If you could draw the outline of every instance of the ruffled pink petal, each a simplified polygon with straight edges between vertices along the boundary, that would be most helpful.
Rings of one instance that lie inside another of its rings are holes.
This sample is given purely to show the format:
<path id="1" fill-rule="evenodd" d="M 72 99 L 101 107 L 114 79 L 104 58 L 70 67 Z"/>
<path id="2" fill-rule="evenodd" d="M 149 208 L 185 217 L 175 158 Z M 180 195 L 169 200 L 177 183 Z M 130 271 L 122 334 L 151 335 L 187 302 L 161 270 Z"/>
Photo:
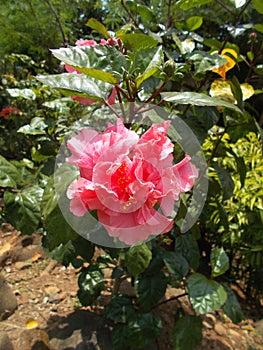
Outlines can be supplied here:
<path id="1" fill-rule="evenodd" d="M 174 173 L 176 177 L 178 183 L 180 187 L 180 191 L 183 192 L 189 191 L 193 186 L 196 178 L 198 177 L 198 171 L 196 167 L 190 162 L 191 158 L 189 155 L 186 155 L 184 159 L 180 162 L 173 166 Z"/>

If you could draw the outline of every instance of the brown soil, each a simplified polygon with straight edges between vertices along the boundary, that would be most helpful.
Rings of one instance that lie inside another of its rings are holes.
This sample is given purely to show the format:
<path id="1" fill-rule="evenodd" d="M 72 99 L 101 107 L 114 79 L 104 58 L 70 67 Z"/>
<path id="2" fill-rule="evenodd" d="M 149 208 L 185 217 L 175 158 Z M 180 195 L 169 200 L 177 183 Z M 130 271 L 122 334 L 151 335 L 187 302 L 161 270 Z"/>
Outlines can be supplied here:
<path id="1" fill-rule="evenodd" d="M 8 225 L 4 225 L 0 231 L 0 270 L 10 285 L 18 300 L 18 308 L 7 320 L 0 322 L 0 330 L 6 331 L 14 346 L 14 350 L 30 350 L 21 345 L 25 339 L 25 329 L 28 336 L 44 337 L 48 334 L 52 350 L 69 350 L 80 349 L 111 350 L 110 333 L 110 327 L 102 314 L 104 304 L 110 299 L 110 292 L 105 292 L 99 299 L 97 305 L 91 308 L 84 308 L 79 305 L 77 294 L 77 277 L 76 270 L 71 267 L 66 268 L 45 256 L 41 247 L 39 236 L 28 237 L 22 236 Z M 255 322 L 260 314 L 254 314 L 250 306 L 244 303 L 247 318 L 237 325 L 233 324 L 223 313 L 211 313 L 203 317 L 203 340 L 197 350 L 207 350 L 211 349 L 220 350 L 242 349 L 255 350 L 263 349 L 263 343 L 262 334 L 257 331 Z M 175 313 L 178 308 L 178 301 L 174 300 L 168 303 L 163 303 L 155 311 L 161 319 L 163 324 L 163 333 L 152 346 L 148 350 L 173 350 L 172 339 L 173 322 Z M 186 297 L 180 299 L 185 312 L 189 314 L 194 314 Z M 168 289 L 166 299 L 182 293 L 182 290 Z M 36 326 L 38 331 L 29 328 Z M 29 320 L 36 320 L 36 324 Z"/>

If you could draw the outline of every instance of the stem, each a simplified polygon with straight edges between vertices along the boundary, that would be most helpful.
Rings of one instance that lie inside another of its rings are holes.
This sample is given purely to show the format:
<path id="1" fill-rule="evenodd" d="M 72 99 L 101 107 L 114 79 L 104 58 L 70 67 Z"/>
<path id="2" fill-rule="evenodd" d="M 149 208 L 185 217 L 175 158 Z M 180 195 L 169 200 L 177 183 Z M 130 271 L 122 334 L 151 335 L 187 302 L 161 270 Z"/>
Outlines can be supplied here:
<path id="1" fill-rule="evenodd" d="M 121 96 L 120 91 L 118 88 L 118 85 L 115 85 L 116 90 L 119 102 L 120 102 L 120 106 L 122 114 L 122 117 L 125 124 L 126 118 L 126 117 L 123 105 Z"/>
<path id="2" fill-rule="evenodd" d="M 157 90 L 144 102 L 142 106 L 139 107 L 136 111 L 136 113 L 139 113 L 144 106 L 152 101 L 155 97 L 159 95 L 160 93 L 164 88 L 167 83 L 167 80 L 165 80 Z"/>
<path id="3" fill-rule="evenodd" d="M 157 304 L 154 308 L 156 308 L 163 304 L 167 303 L 173 300 L 177 300 L 180 299 L 180 298 L 188 295 L 189 294 L 185 292 L 185 293 L 172 297 L 161 302 Z"/>
<path id="4" fill-rule="evenodd" d="M 171 24 L 171 13 L 172 7 L 171 9 L 172 5 L 172 0 L 169 0 L 168 5 L 168 9 L 166 23 L 166 29 L 170 29 L 169 28 Z"/>
<path id="5" fill-rule="evenodd" d="M 61 21 L 53 5 L 50 1 L 51 0 L 45 0 L 45 1 L 48 5 L 50 9 L 54 15 L 59 26 L 63 39 L 64 45 L 67 45 L 68 43 Z"/>

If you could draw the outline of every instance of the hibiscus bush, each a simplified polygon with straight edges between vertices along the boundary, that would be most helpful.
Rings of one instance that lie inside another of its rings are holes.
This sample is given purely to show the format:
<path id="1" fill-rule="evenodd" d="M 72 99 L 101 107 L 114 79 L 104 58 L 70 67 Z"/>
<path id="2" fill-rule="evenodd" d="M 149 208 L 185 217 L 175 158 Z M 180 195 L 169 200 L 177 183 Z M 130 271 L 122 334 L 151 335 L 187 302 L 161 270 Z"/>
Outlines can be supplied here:
<path id="1" fill-rule="evenodd" d="M 111 322 L 113 349 L 143 349 L 162 333 L 162 323 L 154 311 L 159 305 L 170 301 L 166 297 L 167 287 L 173 287 L 180 291 L 176 299 L 187 296 L 193 310 L 193 316 L 186 315 L 182 304 L 177 310 L 174 327 L 174 349 L 194 349 L 202 339 L 202 315 L 220 309 L 237 324 L 242 318 L 242 311 L 231 285 L 235 284 L 248 296 L 262 298 L 262 182 L 261 111 L 257 109 L 262 91 L 262 24 L 244 22 L 252 13 L 256 19 L 263 11 L 260 1 L 232 1 L 220 8 L 218 19 L 201 16 L 218 6 L 218 1 L 197 0 L 169 3 L 166 14 L 155 15 L 156 3 L 149 7 L 126 0 L 123 10 L 115 9 L 118 22 L 123 15 L 130 22 L 116 28 L 109 13 L 105 20 L 113 31 L 92 17 L 86 22 L 94 36 L 79 39 L 71 46 L 51 50 L 62 72 L 48 76 L 42 68 L 34 80 L 30 75 L 18 81 L 16 77 L 3 76 L 1 95 L 5 105 L 0 112 L 0 133 L 14 138 L 3 137 L 0 160 L 0 185 L 3 189 L 2 220 L 7 220 L 24 233 L 42 232 L 43 246 L 49 255 L 66 266 L 70 264 L 77 269 L 80 301 L 83 306 L 94 305 L 100 296 L 110 292 L 110 300 L 105 307 L 105 314 Z M 195 16 L 196 6 L 200 6 L 200 16 Z M 211 36 L 205 28 L 211 22 Z M 219 21 L 227 16 L 229 25 Z M 239 34 L 247 39 L 240 42 Z"/>

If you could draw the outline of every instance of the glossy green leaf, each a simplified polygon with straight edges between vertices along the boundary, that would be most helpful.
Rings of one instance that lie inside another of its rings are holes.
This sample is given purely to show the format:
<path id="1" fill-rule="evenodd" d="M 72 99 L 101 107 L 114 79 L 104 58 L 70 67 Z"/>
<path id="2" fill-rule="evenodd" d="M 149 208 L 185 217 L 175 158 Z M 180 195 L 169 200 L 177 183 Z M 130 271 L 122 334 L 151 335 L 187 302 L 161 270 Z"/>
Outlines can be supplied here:
<path id="1" fill-rule="evenodd" d="M 86 76 L 84 74 L 64 73 L 57 75 L 50 75 L 46 76 L 42 75 L 37 76 L 37 79 L 44 84 L 48 85 L 52 88 L 59 89 L 64 95 L 69 96 L 79 96 L 84 97 L 91 98 L 98 101 L 103 101 L 102 93 L 98 86 Z"/>
<path id="2" fill-rule="evenodd" d="M 74 241 L 78 236 L 77 234 L 67 222 L 64 217 L 58 205 L 45 217 L 44 222 L 44 226 L 46 230 L 46 238 L 47 242 L 46 245 L 49 251 L 51 251 L 61 244 L 61 243 L 65 244 L 70 240 Z"/>
<path id="3" fill-rule="evenodd" d="M 63 62 L 93 78 L 112 84 L 116 83 L 118 78 L 122 77 L 123 70 L 126 66 L 126 60 L 124 55 L 114 47 L 107 45 L 98 45 L 94 46 L 76 46 L 68 48 L 63 48 L 52 50 L 52 54 Z"/>
<path id="4" fill-rule="evenodd" d="M 194 270 L 197 270 L 199 263 L 200 255 L 198 246 L 196 241 L 192 234 L 188 233 L 187 234 L 183 234 L 176 237 L 175 246 L 175 252 L 178 254 L 182 254 L 189 264 Z"/>
<path id="5" fill-rule="evenodd" d="M 141 245 L 130 247 L 125 256 L 125 265 L 127 268 L 129 273 L 130 273 L 134 276 L 136 276 L 146 270 L 146 269 L 149 265 L 152 258 L 152 253 L 151 251 L 146 244 L 139 244 Z"/>
<path id="6" fill-rule="evenodd" d="M 260 12 L 258 13 L 263 14 L 263 4 L 261 0 L 252 0 L 253 2 L 253 4 L 257 12 Z"/>
<path id="7" fill-rule="evenodd" d="M 235 7 L 238 8 L 242 7 L 246 2 L 246 0 L 235 0 L 234 3 L 235 3 Z"/>
<path id="8" fill-rule="evenodd" d="M 210 257 L 212 272 L 212 277 L 216 277 L 221 275 L 225 273 L 229 268 L 229 259 L 223 247 L 220 248 L 212 249 Z"/>
<path id="9" fill-rule="evenodd" d="M 87 26 L 95 30 L 102 35 L 107 39 L 109 39 L 111 37 L 105 26 L 100 22 L 96 19 L 94 18 L 90 18 L 86 24 L 86 26 Z"/>
<path id="10" fill-rule="evenodd" d="M 207 4 L 213 1 L 211 0 L 179 0 L 176 5 L 180 7 L 180 8 L 184 10 L 188 10 L 193 8 Z"/>
<path id="11" fill-rule="evenodd" d="M 190 33 L 190 31 L 194 31 L 196 30 L 200 27 L 201 27 L 203 22 L 203 18 L 200 16 L 192 16 L 188 18 L 187 18 L 186 22 L 187 28 Z"/>
<path id="12" fill-rule="evenodd" d="M 137 89 L 142 83 L 142 82 L 149 78 L 157 72 L 160 68 L 163 61 L 163 52 L 161 47 L 159 47 L 156 52 L 151 61 L 147 67 L 143 74 L 139 75 L 136 79 L 136 83 Z"/>
<path id="13" fill-rule="evenodd" d="M 72 261 L 76 254 L 75 248 L 74 247 L 72 243 L 72 241 L 69 241 L 65 243 L 62 243 L 53 250 L 52 251 L 48 253 L 48 255 L 51 259 L 56 260 L 63 265 L 67 267 Z"/>
<path id="14" fill-rule="evenodd" d="M 241 109 L 243 109 L 243 95 L 240 84 L 237 78 L 235 76 L 231 79 L 230 83 L 231 91 L 234 97 L 237 102 L 237 106 Z"/>
<path id="15" fill-rule="evenodd" d="M 163 260 L 168 270 L 173 276 L 176 280 L 181 281 L 183 277 L 185 277 L 187 274 L 189 270 L 189 265 L 187 261 L 183 256 L 181 252 L 164 251 L 163 254 Z"/>
<path id="16" fill-rule="evenodd" d="M 241 110 L 236 106 L 235 105 L 219 99 L 217 98 L 213 98 L 209 96 L 202 93 L 188 92 L 165 92 L 161 94 L 161 95 L 165 101 L 170 102 L 172 102 L 177 105 L 178 104 L 187 104 L 201 106 L 219 106 L 228 108 L 237 112 L 241 112 Z"/>
<path id="17" fill-rule="evenodd" d="M 4 199 L 6 212 L 6 218 L 10 224 L 12 224 L 16 229 L 21 231 L 24 234 L 32 234 L 38 227 L 41 216 L 40 208 L 40 204 L 43 193 L 43 189 L 38 186 L 33 186 L 24 189 L 18 192 L 14 192 L 6 191 L 4 195 Z"/>
<path id="18" fill-rule="evenodd" d="M 263 24 L 255 24 L 254 26 L 255 30 L 256 30 L 261 33 L 263 33 Z"/>
<path id="19" fill-rule="evenodd" d="M 116 322 L 125 323 L 127 323 L 135 313 L 135 310 L 132 304 L 132 299 L 130 296 L 126 295 L 117 295 L 112 298 L 110 302 L 106 307 L 105 311 L 107 317 Z"/>
<path id="20" fill-rule="evenodd" d="M 114 350 L 121 350 L 128 349 L 134 350 L 143 349 L 152 343 L 161 334 L 162 330 L 162 324 L 160 319 L 156 316 L 151 313 L 147 313 L 137 312 L 127 324 L 118 324 L 113 327 L 112 336 L 112 341 Z"/>
<path id="21" fill-rule="evenodd" d="M 150 36 L 143 34 L 134 34 L 132 33 L 128 34 L 120 33 L 115 34 L 122 39 L 124 46 L 126 49 L 134 51 L 146 50 L 150 48 L 156 47 L 158 43 L 159 42 Z"/>
<path id="22" fill-rule="evenodd" d="M 36 95 L 34 91 L 32 89 L 24 88 L 26 89 L 11 88 L 10 89 L 6 89 L 6 90 L 11 96 L 12 97 L 19 97 L 30 100 L 34 100 L 36 99 Z"/>
<path id="23" fill-rule="evenodd" d="M 195 70 L 197 74 L 203 72 L 210 71 L 215 68 L 221 67 L 222 65 L 226 64 L 226 60 L 223 56 L 217 55 L 211 55 L 205 52 L 201 51 L 194 51 L 194 53 L 188 55 L 190 61 L 194 63 Z"/>
<path id="24" fill-rule="evenodd" d="M 194 350 L 201 343 L 202 337 L 202 320 L 200 316 L 184 316 L 175 323 L 174 327 L 173 336 L 174 350 Z"/>
<path id="25" fill-rule="evenodd" d="M 165 294 L 167 286 L 167 281 L 166 277 L 161 270 L 153 275 L 142 274 L 137 277 L 135 281 L 135 286 L 136 294 L 139 300 L 140 305 L 146 310 L 150 310 Z"/>
<path id="26" fill-rule="evenodd" d="M 19 177 L 19 173 L 16 167 L 13 165 L 2 156 L 0 154 L 0 187 L 7 187 L 16 188 L 17 184 L 17 181 Z"/>
<path id="27" fill-rule="evenodd" d="M 47 130 L 48 126 L 46 123 L 44 118 L 39 117 L 35 117 L 31 120 L 30 124 L 27 124 L 19 128 L 17 132 L 22 133 L 26 135 L 45 135 Z"/>
<path id="28" fill-rule="evenodd" d="M 243 313 L 240 305 L 237 299 L 235 292 L 228 286 L 224 284 L 224 287 L 227 293 L 227 299 L 225 303 L 222 308 L 224 312 L 232 321 L 232 322 L 237 323 L 241 322 L 243 318 Z"/>
<path id="29" fill-rule="evenodd" d="M 227 294 L 223 286 L 215 281 L 209 280 L 203 275 L 199 273 L 193 273 L 189 278 L 187 282 L 187 290 L 189 294 L 190 301 L 192 305 L 195 310 L 197 315 L 204 314 L 218 309 L 226 302 L 227 298 Z"/>
<path id="30" fill-rule="evenodd" d="M 79 299 L 83 306 L 87 306 L 92 304 L 96 298 L 100 295 L 101 291 L 105 288 L 104 276 L 102 272 L 98 267 L 97 265 L 89 265 L 89 267 L 87 268 L 83 268 L 78 280 L 79 289 L 78 294 Z"/>

